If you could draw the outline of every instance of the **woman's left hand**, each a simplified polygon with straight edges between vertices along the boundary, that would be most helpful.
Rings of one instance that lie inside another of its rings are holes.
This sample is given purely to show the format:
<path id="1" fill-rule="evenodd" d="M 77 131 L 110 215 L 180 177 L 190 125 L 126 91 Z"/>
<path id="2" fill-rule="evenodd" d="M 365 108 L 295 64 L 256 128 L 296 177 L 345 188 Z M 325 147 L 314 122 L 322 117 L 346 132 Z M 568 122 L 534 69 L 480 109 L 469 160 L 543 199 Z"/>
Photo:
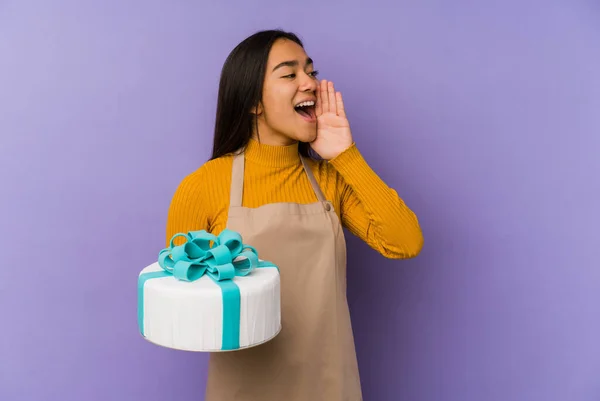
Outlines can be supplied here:
<path id="1" fill-rule="evenodd" d="M 317 90 L 316 114 L 317 118 L 317 136 L 315 140 L 310 143 L 311 148 L 316 152 L 324 159 L 329 160 L 333 159 L 353 144 L 353 140 L 348 119 L 346 117 L 341 92 L 335 92 L 333 82 L 322 80 L 320 86 Z"/>

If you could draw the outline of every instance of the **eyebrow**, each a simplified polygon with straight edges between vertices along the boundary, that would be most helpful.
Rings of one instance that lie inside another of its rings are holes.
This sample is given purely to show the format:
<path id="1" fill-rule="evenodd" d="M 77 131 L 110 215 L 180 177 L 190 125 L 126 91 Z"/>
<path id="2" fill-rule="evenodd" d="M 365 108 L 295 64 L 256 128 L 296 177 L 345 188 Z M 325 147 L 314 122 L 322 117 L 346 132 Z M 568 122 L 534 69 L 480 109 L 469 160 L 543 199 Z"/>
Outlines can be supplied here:
<path id="1" fill-rule="evenodd" d="M 279 68 L 284 67 L 294 67 L 298 66 L 298 61 L 294 60 L 292 61 L 285 61 L 279 64 L 273 68 L 273 72 Z M 306 59 L 305 64 L 306 66 L 314 64 L 313 63 L 313 61 L 310 57 Z"/>

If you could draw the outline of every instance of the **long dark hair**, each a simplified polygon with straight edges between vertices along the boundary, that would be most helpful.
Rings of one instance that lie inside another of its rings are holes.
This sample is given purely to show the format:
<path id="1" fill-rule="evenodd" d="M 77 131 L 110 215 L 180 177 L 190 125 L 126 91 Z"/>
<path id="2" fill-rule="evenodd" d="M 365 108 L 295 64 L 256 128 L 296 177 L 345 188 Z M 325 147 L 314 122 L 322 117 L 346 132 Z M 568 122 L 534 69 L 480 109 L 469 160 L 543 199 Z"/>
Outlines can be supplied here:
<path id="1" fill-rule="evenodd" d="M 265 72 L 269 54 L 272 46 L 277 39 L 289 39 L 304 48 L 303 44 L 296 34 L 277 29 L 260 31 L 247 38 L 235 47 L 228 56 L 223 66 L 220 78 L 212 154 L 211 160 L 219 157 L 245 148 L 251 138 L 255 121 L 255 116 L 252 112 L 262 99 L 262 95 Z M 304 156 L 311 157 L 310 146 L 305 143 L 299 143 L 299 152 Z"/>

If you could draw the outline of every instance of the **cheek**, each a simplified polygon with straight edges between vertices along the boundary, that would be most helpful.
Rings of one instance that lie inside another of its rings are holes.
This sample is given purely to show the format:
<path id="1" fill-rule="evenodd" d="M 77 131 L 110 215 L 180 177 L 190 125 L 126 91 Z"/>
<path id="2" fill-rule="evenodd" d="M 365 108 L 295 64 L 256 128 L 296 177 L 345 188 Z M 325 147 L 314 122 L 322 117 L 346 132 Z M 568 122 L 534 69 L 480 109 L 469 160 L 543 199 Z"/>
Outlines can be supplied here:
<path id="1" fill-rule="evenodd" d="M 264 95 L 265 110 L 271 119 L 287 118 L 294 113 L 292 105 L 295 92 L 291 88 L 281 87 L 269 88 Z"/>

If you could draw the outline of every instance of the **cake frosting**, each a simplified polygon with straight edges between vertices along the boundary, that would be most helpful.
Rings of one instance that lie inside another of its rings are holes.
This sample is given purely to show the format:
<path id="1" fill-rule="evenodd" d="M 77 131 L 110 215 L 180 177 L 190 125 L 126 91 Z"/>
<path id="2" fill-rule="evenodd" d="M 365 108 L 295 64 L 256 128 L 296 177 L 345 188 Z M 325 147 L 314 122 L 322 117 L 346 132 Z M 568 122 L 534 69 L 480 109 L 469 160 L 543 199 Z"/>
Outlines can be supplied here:
<path id="1" fill-rule="evenodd" d="M 280 277 L 278 268 L 270 262 L 259 259 L 255 249 L 242 243 L 241 236 L 230 230 L 225 230 L 217 237 L 204 231 L 173 235 L 171 246 L 159 252 L 159 260 L 147 266 L 140 272 L 138 280 L 138 324 L 140 332 L 147 340 L 155 344 L 179 350 L 208 352 L 232 351 L 259 345 L 274 338 L 281 329 Z M 179 236 L 185 236 L 186 244 L 173 247 L 173 240 Z"/>

